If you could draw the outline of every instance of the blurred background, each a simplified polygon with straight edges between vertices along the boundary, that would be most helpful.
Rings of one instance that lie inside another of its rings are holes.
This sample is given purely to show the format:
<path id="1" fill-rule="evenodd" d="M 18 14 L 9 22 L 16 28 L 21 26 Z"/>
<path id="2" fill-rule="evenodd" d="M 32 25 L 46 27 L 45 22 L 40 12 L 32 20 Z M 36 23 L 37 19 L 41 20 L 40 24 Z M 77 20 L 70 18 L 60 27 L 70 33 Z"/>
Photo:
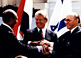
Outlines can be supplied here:
<path id="1" fill-rule="evenodd" d="M 41 9 L 43 9 L 47 10 L 49 19 L 49 21 L 52 14 L 53 10 L 57 0 L 33 0 L 33 5 L 32 9 L 35 10 L 33 12 L 33 16 L 34 18 L 34 14 L 37 10 Z M 21 0 L 0 0 L 0 13 L 1 11 L 1 7 L 7 6 L 8 5 L 12 5 L 16 7 L 18 7 L 20 3 Z M 81 18 L 81 0 L 72 0 L 72 11 L 77 12 L 80 16 Z"/>
<path id="2" fill-rule="evenodd" d="M 49 19 L 54 8 L 55 4 L 57 0 L 33 0 L 33 7 L 36 9 L 47 9 L 49 14 Z M 10 5 L 17 6 L 18 7 L 21 0 L 0 0 L 0 7 L 5 7 L 3 6 Z M 80 14 L 81 17 L 81 0 L 72 0 L 72 10 Z"/>

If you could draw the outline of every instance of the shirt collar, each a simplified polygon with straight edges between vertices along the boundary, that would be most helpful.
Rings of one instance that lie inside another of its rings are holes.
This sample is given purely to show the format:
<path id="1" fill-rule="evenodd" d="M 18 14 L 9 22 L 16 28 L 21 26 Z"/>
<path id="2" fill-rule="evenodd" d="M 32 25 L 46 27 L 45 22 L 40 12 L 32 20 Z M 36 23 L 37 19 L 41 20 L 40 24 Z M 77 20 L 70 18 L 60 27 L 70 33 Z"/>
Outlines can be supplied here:
<path id="1" fill-rule="evenodd" d="M 43 28 L 42 31 L 45 32 L 46 30 L 46 28 Z M 37 26 L 38 32 L 40 31 L 40 30 Z"/>
<path id="2" fill-rule="evenodd" d="M 43 27 L 42 32 L 45 39 L 46 28 L 44 28 Z M 37 26 L 38 32 L 40 31 L 40 30 Z"/>
<path id="3" fill-rule="evenodd" d="M 4 23 L 2 24 L 6 26 L 13 31 L 11 27 L 7 24 Z"/>
<path id="4" fill-rule="evenodd" d="M 74 27 L 71 31 L 71 34 L 77 27 L 78 26 Z"/>

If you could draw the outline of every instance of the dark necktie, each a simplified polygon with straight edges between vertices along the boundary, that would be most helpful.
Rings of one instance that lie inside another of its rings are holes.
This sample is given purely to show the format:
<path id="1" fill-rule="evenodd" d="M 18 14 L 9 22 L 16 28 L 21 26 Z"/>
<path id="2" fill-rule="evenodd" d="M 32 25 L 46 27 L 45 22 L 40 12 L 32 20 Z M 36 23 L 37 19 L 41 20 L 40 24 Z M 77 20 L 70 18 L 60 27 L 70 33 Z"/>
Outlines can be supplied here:
<path id="1" fill-rule="evenodd" d="M 43 33 L 41 28 L 39 32 L 42 39 L 44 39 Z"/>

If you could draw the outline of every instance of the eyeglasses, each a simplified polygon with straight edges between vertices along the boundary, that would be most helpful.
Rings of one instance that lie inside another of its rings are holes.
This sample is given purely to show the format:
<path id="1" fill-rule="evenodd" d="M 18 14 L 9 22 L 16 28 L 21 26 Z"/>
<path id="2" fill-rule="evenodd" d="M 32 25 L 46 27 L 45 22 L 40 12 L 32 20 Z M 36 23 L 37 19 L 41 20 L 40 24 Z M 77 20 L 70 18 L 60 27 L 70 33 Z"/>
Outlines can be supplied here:
<path id="1" fill-rule="evenodd" d="M 73 20 L 67 19 L 65 19 L 64 22 L 69 22 Z"/>

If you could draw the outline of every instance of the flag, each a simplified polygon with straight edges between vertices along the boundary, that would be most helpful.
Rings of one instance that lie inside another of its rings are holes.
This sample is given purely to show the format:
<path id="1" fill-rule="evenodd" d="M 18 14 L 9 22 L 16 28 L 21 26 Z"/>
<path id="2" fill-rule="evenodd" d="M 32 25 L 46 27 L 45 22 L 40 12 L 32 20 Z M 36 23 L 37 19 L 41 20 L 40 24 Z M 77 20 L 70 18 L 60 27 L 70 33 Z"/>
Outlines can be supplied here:
<path id="1" fill-rule="evenodd" d="M 64 0 L 63 3 L 61 11 L 60 18 L 58 19 L 62 19 L 58 21 L 60 22 L 58 28 L 58 34 L 57 32 L 58 36 L 59 37 L 66 32 L 69 31 L 66 26 L 64 22 L 64 20 L 68 13 L 72 12 L 72 4 L 71 0 Z"/>
<path id="2" fill-rule="evenodd" d="M 31 24 L 32 16 L 32 7 L 33 3 L 32 0 L 21 0 L 20 4 L 17 11 L 18 19 L 17 18 L 18 21 L 15 25 L 13 29 L 14 33 L 16 36 L 18 40 L 23 40 L 23 36 L 22 38 L 23 33 L 21 32 L 20 31 L 20 27 L 22 19 L 23 13 L 24 10 L 29 16 L 29 20 L 30 24 L 29 25 Z M 20 35 L 20 33 L 21 33 L 21 34 Z"/>
<path id="3" fill-rule="evenodd" d="M 60 15 L 62 6 L 62 1 L 61 0 L 57 0 L 56 4 L 53 10 L 52 16 L 51 17 L 47 28 L 55 32 L 56 29 L 58 25 Z"/>
<path id="4" fill-rule="evenodd" d="M 66 16 L 69 12 L 72 12 L 72 5 L 71 0 L 57 0 L 56 5 L 54 9 L 54 11 L 50 20 L 50 23 L 49 22 L 50 25 L 48 26 L 50 26 L 52 31 L 56 32 L 58 37 L 59 37 L 64 34 L 64 33 L 68 31 L 68 29 L 67 29 L 65 24 L 64 21 L 64 20 Z M 53 24 L 50 24 L 51 23 L 51 20 Z M 59 7 L 61 8 L 56 8 Z M 59 18 L 54 18 L 57 17 Z M 56 26 L 56 30 L 55 28 Z M 55 24 L 55 22 L 56 22 L 56 23 Z"/>

